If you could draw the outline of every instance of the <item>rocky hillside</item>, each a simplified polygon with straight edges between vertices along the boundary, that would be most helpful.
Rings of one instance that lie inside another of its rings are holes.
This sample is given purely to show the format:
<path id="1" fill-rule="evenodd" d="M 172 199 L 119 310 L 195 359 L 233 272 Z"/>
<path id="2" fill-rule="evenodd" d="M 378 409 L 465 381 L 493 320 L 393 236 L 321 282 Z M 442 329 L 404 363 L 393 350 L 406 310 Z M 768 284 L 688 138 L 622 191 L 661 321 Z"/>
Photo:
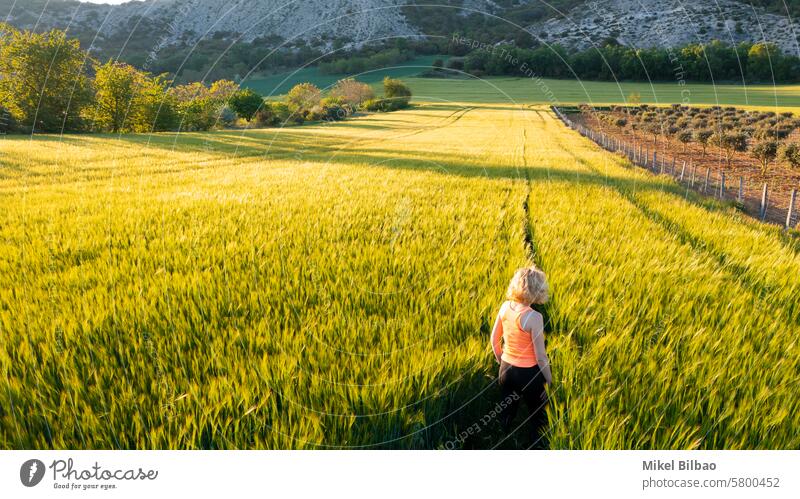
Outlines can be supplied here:
<path id="1" fill-rule="evenodd" d="M 156 0 L 134 1 L 114 6 L 110 5 L 81 3 L 73 0 L 53 0 L 45 4 L 38 1 L 25 1 L 1 0 L 0 5 L 0 18 L 7 16 L 10 23 L 19 27 L 30 28 L 54 27 L 67 28 L 85 38 L 87 32 L 99 35 L 98 45 L 104 40 L 144 30 L 156 36 L 161 43 L 172 44 L 180 42 L 192 43 L 203 37 L 210 37 L 216 34 L 232 35 L 245 41 L 261 38 L 299 39 L 317 45 L 326 45 L 338 38 L 359 42 L 391 37 L 416 35 L 417 31 L 408 24 L 399 6 L 405 3 L 401 0 L 303 0 L 292 2 L 285 0 Z"/>
<path id="2" fill-rule="evenodd" d="M 68 28 L 84 41 L 93 41 L 95 45 L 146 40 L 161 46 L 193 43 L 200 39 L 217 36 L 239 38 L 245 41 L 257 39 L 295 41 L 321 48 L 344 42 L 362 43 L 396 37 L 444 36 L 460 27 L 470 33 L 485 33 L 496 41 L 516 40 L 520 30 L 497 19 L 509 18 L 517 25 L 526 26 L 533 35 L 547 42 L 582 48 L 613 37 L 622 43 L 640 47 L 681 45 L 688 42 L 718 39 L 728 42 L 768 40 L 779 44 L 784 51 L 798 55 L 797 36 L 788 17 L 754 7 L 749 3 L 731 0 L 705 0 L 694 2 L 671 0 L 554 0 L 544 3 L 539 0 L 444 0 L 441 7 L 408 7 L 408 0 L 189 0 L 143 0 L 115 6 L 90 4 L 69 0 L 0 0 L 0 17 L 19 27 L 40 29 L 52 27 Z M 438 3 L 418 0 L 420 4 Z"/>
<path id="3" fill-rule="evenodd" d="M 778 44 L 785 53 L 799 55 L 798 38 L 800 31 L 794 29 L 789 17 L 766 12 L 749 4 L 730 0 L 721 0 L 690 2 L 670 0 L 598 0 L 588 2 L 565 13 L 534 24 L 529 27 L 532 33 L 544 40 L 582 49 L 611 37 L 624 45 L 639 47 L 661 47 L 678 46 L 696 42 L 706 42 L 716 39 L 732 44 L 744 41 L 756 42 L 765 40 Z"/>

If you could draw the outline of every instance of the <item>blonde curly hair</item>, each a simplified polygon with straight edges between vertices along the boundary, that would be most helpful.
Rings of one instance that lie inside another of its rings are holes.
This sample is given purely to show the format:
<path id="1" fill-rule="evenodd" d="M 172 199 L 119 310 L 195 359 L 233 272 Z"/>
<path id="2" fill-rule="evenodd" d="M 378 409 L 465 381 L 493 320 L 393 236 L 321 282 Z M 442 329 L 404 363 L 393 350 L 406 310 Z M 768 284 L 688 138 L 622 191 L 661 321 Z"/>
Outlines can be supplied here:
<path id="1" fill-rule="evenodd" d="M 508 299 L 525 304 L 542 304 L 547 302 L 548 298 L 548 287 L 546 274 L 540 269 L 534 265 L 518 269 L 514 274 L 510 282 L 506 295 Z"/>

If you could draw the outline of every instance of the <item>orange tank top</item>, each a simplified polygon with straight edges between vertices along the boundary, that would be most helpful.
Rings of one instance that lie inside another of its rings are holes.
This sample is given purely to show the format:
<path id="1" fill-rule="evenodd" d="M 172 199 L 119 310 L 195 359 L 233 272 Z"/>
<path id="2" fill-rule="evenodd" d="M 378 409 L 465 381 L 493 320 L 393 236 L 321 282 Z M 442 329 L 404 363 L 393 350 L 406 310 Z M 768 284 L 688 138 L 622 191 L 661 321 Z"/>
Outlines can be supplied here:
<path id="1" fill-rule="evenodd" d="M 520 319 L 527 313 L 532 311 L 532 307 L 526 307 L 516 311 L 512 309 L 510 301 L 502 317 L 503 335 L 504 344 L 501 359 L 509 364 L 518 367 L 532 367 L 537 365 L 535 349 L 532 339 L 531 334 L 521 328 Z"/>

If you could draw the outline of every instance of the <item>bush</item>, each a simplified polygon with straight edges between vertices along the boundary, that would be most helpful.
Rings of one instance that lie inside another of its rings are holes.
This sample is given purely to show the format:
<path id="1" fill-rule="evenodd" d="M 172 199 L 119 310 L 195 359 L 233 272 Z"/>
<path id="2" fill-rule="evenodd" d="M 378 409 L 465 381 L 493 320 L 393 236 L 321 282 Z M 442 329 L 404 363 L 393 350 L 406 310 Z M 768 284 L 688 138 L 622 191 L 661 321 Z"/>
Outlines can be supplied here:
<path id="1" fill-rule="evenodd" d="M 402 109 L 403 108 L 408 107 L 412 94 L 411 90 L 405 83 L 398 79 L 394 79 L 387 76 L 383 79 L 384 95 L 384 100 L 391 101 L 390 110 Z"/>
<path id="2" fill-rule="evenodd" d="M 319 105 L 322 98 L 322 92 L 316 85 L 309 83 L 301 83 L 293 87 L 288 93 L 286 97 L 286 103 L 292 112 L 302 116 L 309 111 Z"/>
<path id="3" fill-rule="evenodd" d="M 449 69 L 460 72 L 464 70 L 464 59 L 459 57 L 451 57 L 446 63 L 446 67 Z"/>
<path id="4" fill-rule="evenodd" d="M 321 105 L 323 113 L 322 119 L 326 121 L 337 121 L 345 119 L 352 114 L 354 108 L 341 97 L 335 96 L 329 96 L 321 101 Z"/>
<path id="5" fill-rule="evenodd" d="M 277 101 L 266 101 L 254 116 L 254 121 L 257 126 L 283 126 L 294 116 L 287 104 Z M 299 121 L 302 122 L 302 117 Z"/>
<path id="6" fill-rule="evenodd" d="M 370 99 L 362 104 L 362 108 L 368 111 L 378 112 L 382 112 L 389 111 L 388 106 L 388 102 L 383 99 Z"/>

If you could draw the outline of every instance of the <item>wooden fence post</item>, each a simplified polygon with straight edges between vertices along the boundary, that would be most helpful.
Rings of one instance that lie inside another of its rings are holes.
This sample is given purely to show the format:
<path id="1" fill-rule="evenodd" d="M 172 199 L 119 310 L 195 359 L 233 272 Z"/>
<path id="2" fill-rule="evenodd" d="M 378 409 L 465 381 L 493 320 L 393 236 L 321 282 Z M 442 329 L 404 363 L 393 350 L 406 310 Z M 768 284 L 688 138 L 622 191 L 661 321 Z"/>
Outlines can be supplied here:
<path id="1" fill-rule="evenodd" d="M 691 165 L 691 176 L 690 185 L 693 189 L 694 188 L 695 182 L 697 165 Z"/>
<path id="2" fill-rule="evenodd" d="M 681 182 L 683 182 L 685 174 L 686 166 L 686 161 L 684 160 L 683 162 L 679 180 Z"/>
<path id="3" fill-rule="evenodd" d="M 791 193 L 789 206 L 787 214 L 786 223 L 786 230 L 792 227 L 794 208 L 797 194 L 797 190 L 793 189 Z"/>
<path id="4" fill-rule="evenodd" d="M 738 197 L 737 199 L 739 203 L 743 203 L 744 199 L 744 177 L 740 175 L 739 180 L 739 188 Z"/>
<path id="5" fill-rule="evenodd" d="M 709 185 L 710 175 L 710 168 L 707 168 L 706 177 L 705 175 L 705 180 L 703 188 L 703 193 L 705 194 L 707 191 Z"/>
<path id="6" fill-rule="evenodd" d="M 761 201 L 760 212 L 760 219 L 764 222 L 766 215 L 767 211 L 768 197 L 768 184 L 765 182 L 763 186 Z"/>
<path id="7" fill-rule="evenodd" d="M 725 189 L 725 173 L 721 171 L 720 189 L 719 193 L 719 197 L 720 199 L 724 199 Z"/>

